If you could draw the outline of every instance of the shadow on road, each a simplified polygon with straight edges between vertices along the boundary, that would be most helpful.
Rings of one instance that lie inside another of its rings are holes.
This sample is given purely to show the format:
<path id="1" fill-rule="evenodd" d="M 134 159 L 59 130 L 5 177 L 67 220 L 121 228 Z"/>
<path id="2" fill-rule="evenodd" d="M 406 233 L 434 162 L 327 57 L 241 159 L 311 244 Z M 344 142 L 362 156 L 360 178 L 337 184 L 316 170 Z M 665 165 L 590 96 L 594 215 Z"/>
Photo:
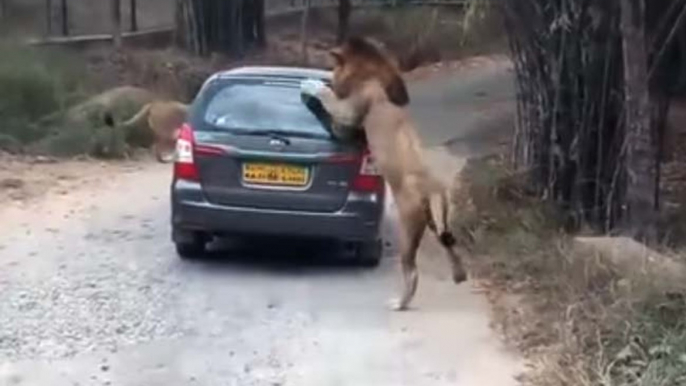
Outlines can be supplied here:
<path id="1" fill-rule="evenodd" d="M 219 270 L 228 269 L 232 270 L 257 271 L 285 274 L 340 272 L 354 273 L 355 272 L 369 270 L 356 262 L 353 250 L 347 246 L 337 242 L 322 240 L 271 238 L 241 238 L 219 239 L 210 244 L 207 253 L 193 260 L 192 263 Z"/>

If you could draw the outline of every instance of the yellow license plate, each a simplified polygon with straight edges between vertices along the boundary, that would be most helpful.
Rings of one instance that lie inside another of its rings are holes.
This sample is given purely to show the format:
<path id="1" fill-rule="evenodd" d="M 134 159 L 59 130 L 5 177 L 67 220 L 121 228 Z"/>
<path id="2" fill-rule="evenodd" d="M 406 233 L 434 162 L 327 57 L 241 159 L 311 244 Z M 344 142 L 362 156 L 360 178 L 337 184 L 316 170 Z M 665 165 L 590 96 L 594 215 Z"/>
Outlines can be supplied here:
<path id="1" fill-rule="evenodd" d="M 305 167 L 293 165 L 279 164 L 255 163 L 245 163 L 243 166 L 243 181 L 250 184 L 276 185 L 300 187 L 307 185 L 309 174 L 309 170 Z"/>

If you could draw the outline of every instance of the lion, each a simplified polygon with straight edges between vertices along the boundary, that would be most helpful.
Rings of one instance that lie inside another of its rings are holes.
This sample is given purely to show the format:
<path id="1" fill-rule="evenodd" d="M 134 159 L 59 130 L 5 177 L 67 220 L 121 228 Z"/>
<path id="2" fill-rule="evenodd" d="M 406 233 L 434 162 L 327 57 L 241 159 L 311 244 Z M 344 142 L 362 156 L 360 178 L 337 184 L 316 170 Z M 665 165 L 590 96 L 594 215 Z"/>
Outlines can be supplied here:
<path id="1" fill-rule="evenodd" d="M 188 113 L 189 105 L 175 101 L 156 100 L 144 105 L 134 116 L 119 125 L 122 129 L 128 129 L 138 127 L 145 124 L 152 133 L 154 138 L 152 146 L 157 160 L 162 163 L 167 163 L 173 161 L 173 155 L 179 130 L 186 120 Z M 115 126 L 114 120 L 111 114 L 107 113 L 104 118 L 107 125 L 111 127 Z"/>
<path id="2" fill-rule="evenodd" d="M 303 81 L 302 93 L 319 100 L 334 122 L 333 131 L 338 136 L 350 130 L 364 130 L 370 151 L 382 175 L 386 180 L 397 203 L 402 228 L 401 241 L 401 264 L 404 282 L 404 287 L 400 298 L 392 302 L 392 309 L 399 311 L 407 310 L 418 286 L 417 253 L 422 238 L 427 228 L 432 231 L 443 248 L 451 264 L 453 281 L 458 285 L 468 279 L 461 257 L 455 250 L 456 240 L 448 225 L 451 209 L 447 187 L 431 174 L 424 162 L 421 141 L 406 109 L 409 99 L 405 83 L 391 56 L 372 41 L 359 37 L 351 37 L 341 45 L 331 50 L 330 54 L 335 63 L 331 88 L 316 80 Z"/>

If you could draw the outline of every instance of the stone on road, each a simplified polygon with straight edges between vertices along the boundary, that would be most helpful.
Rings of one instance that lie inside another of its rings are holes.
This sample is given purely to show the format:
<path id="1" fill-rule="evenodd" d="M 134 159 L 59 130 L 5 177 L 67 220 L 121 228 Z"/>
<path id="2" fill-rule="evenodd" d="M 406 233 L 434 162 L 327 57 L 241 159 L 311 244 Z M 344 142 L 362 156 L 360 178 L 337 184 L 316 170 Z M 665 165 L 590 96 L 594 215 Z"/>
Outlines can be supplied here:
<path id="1" fill-rule="evenodd" d="M 359 386 L 444 385 L 505 386 L 513 384 L 521 363 L 506 352 L 490 327 L 490 306 L 471 284 L 454 285 L 446 274 L 448 263 L 428 236 L 420 253 L 420 287 L 411 312 L 390 312 L 385 305 L 401 286 L 393 238 L 398 226 L 393 203 L 389 202 L 385 232 L 392 242 L 379 269 L 371 270 L 332 263 L 316 264 L 320 249 L 285 245 L 262 250 L 232 246 L 199 261 L 185 262 L 176 257 L 169 237 L 168 166 L 154 164 L 131 173 L 111 177 L 96 185 L 3 212 L 0 236 L 0 385 L 238 385 Z M 422 107 L 431 105 L 418 83 L 413 93 L 422 134 L 431 146 L 443 144 L 456 135 L 435 128 L 449 126 L 459 134 L 473 124 L 438 107 L 442 113 L 421 112 Z M 462 87 L 458 76 L 440 90 L 446 103 L 465 97 L 460 94 L 485 86 L 497 98 L 502 83 L 488 79 Z M 464 161 L 440 146 L 429 151 L 430 163 L 440 166 L 448 180 Z"/>

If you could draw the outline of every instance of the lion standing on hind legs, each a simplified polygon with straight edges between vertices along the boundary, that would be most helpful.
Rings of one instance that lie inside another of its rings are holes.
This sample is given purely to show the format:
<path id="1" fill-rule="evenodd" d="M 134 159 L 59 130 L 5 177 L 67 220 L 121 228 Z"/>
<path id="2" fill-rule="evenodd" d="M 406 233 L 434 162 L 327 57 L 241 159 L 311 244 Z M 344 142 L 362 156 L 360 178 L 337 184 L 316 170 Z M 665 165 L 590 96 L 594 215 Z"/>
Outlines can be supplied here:
<path id="1" fill-rule="evenodd" d="M 461 258 L 454 249 L 456 241 L 448 226 L 450 206 L 447 188 L 430 173 L 423 160 L 421 141 L 405 107 L 409 102 L 406 86 L 394 61 L 382 48 L 372 41 L 355 36 L 329 52 L 335 61 L 331 89 L 318 80 L 303 81 L 302 93 L 317 98 L 334 121 L 334 134 L 341 136 L 346 129 L 364 127 L 369 148 L 381 173 L 389 185 L 396 201 L 403 231 L 401 235 L 401 263 L 404 282 L 404 288 L 400 298 L 392 304 L 393 309 L 400 311 L 407 309 L 418 287 L 417 251 L 427 227 L 433 232 L 442 246 L 451 264 L 453 281 L 458 284 L 467 280 L 467 276 Z"/>

